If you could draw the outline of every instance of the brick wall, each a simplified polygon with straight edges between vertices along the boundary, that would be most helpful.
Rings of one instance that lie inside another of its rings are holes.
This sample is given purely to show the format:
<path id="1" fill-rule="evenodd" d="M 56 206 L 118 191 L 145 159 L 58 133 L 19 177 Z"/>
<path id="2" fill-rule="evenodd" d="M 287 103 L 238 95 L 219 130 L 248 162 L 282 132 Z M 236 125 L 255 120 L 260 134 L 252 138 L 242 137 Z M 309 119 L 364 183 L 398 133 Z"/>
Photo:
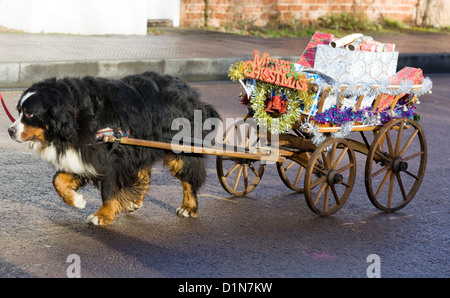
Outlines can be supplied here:
<path id="1" fill-rule="evenodd" d="M 290 23 L 294 21 L 306 23 L 319 17 L 334 12 L 338 13 L 344 11 L 348 12 L 353 11 L 366 13 L 370 19 L 375 20 L 381 17 L 388 17 L 408 23 L 415 23 L 416 17 L 417 7 L 423 6 L 424 0 L 205 0 L 181 0 L 181 8 L 180 25 L 190 27 L 203 27 L 205 24 L 205 16 L 207 25 L 212 27 L 231 26 L 235 27 L 240 22 L 252 23 L 257 26 L 262 26 L 266 25 L 270 18 L 279 15 L 278 20 L 285 23 Z M 440 0 L 438 1 L 448 2 L 448 0 Z"/>

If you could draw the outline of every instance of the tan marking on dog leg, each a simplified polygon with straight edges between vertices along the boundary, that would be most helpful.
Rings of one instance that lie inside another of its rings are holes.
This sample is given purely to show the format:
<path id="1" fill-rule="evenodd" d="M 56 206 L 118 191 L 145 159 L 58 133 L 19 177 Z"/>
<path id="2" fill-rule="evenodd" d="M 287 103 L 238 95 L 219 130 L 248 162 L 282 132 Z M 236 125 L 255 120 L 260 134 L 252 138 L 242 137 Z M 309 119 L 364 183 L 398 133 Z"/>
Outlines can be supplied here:
<path id="1" fill-rule="evenodd" d="M 197 202 L 193 193 L 191 185 L 187 182 L 185 181 L 181 181 L 181 183 L 183 190 L 183 199 L 182 204 L 177 210 L 177 215 L 184 217 L 190 217 L 195 218 L 197 217 L 198 209 Z"/>
<path id="2" fill-rule="evenodd" d="M 86 202 L 83 197 L 83 195 L 77 193 L 78 188 L 84 184 L 84 180 L 77 178 L 71 174 L 62 172 L 57 174 L 53 180 L 53 184 L 56 191 L 67 205 L 73 206 L 79 209 L 85 208 Z"/>
<path id="3" fill-rule="evenodd" d="M 166 155 L 164 159 L 164 165 L 168 166 L 172 174 L 172 175 L 176 177 L 177 175 L 181 170 L 183 166 L 183 160 L 174 156 L 170 154 L 168 155 Z"/>
<path id="4" fill-rule="evenodd" d="M 150 185 L 151 170 L 151 166 L 150 168 L 140 170 L 138 173 L 138 180 L 135 184 L 134 191 L 138 196 L 139 198 L 140 199 L 136 200 L 131 199 L 131 203 L 130 206 L 126 207 L 127 206 L 122 206 L 124 210 L 128 211 L 129 212 L 133 212 L 141 208 L 143 201 L 148 190 Z"/>
<path id="5" fill-rule="evenodd" d="M 183 197 L 182 204 L 176 211 L 178 216 L 197 218 L 198 209 L 197 202 L 193 193 L 191 185 L 187 182 L 180 179 L 178 174 L 179 174 L 183 166 L 183 159 L 179 158 L 172 155 L 166 155 L 164 160 L 164 164 L 168 166 L 173 176 L 177 177 L 181 182 L 183 190 Z"/>
<path id="6" fill-rule="evenodd" d="M 89 222 L 95 225 L 107 225 L 111 224 L 115 217 L 115 214 L 120 213 L 121 208 L 120 207 L 120 202 L 116 199 L 111 199 L 103 203 L 105 204 L 103 204 L 102 208 L 101 206 L 98 211 L 88 217 L 88 222 Z"/>

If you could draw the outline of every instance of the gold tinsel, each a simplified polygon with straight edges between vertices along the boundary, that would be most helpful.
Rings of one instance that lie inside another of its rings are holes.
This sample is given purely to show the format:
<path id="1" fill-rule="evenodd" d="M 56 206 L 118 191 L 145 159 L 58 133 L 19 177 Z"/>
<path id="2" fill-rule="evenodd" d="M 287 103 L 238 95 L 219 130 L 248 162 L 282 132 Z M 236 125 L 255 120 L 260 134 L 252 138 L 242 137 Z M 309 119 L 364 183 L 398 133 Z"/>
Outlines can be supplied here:
<path id="1" fill-rule="evenodd" d="M 244 64 L 246 64 L 242 61 L 230 65 L 228 75 L 230 79 L 234 82 L 245 79 L 244 72 Z"/>

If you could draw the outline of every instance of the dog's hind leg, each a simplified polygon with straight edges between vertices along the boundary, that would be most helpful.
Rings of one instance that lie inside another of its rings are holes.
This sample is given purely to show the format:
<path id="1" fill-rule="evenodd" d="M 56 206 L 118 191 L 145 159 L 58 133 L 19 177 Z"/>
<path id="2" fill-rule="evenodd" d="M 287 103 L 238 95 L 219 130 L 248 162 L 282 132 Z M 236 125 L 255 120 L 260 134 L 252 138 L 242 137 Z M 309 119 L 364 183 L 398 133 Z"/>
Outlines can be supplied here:
<path id="1" fill-rule="evenodd" d="M 86 202 L 81 194 L 77 193 L 77 191 L 81 186 L 85 185 L 86 181 L 78 176 L 73 174 L 62 172 L 57 172 L 54 177 L 53 182 L 54 187 L 56 191 L 62 198 L 65 203 L 76 208 L 81 209 L 85 208 Z"/>
<path id="2" fill-rule="evenodd" d="M 203 158 L 201 157 L 182 155 L 183 156 L 178 156 L 171 154 L 167 154 L 164 160 L 164 164 L 168 166 L 172 174 L 181 181 L 183 192 L 183 196 L 182 205 L 177 210 L 177 215 L 184 217 L 190 217 L 195 218 L 197 217 L 198 209 L 197 192 L 207 177 L 205 172 Z"/>
<path id="3" fill-rule="evenodd" d="M 111 224 L 114 219 L 116 214 L 123 212 L 132 212 L 138 210 L 141 206 L 149 187 L 150 181 L 151 168 L 147 168 L 145 169 L 141 169 L 138 173 L 133 184 L 122 188 L 111 191 L 112 187 L 105 181 L 102 182 L 102 194 L 103 204 L 96 213 L 93 214 L 88 217 L 87 221 L 95 225 L 106 225 Z"/>
<path id="4" fill-rule="evenodd" d="M 122 205 L 122 209 L 126 212 L 133 212 L 140 209 L 146 194 L 149 188 L 150 183 L 151 171 L 151 167 L 145 169 L 141 169 L 138 174 L 137 180 L 133 186 L 122 194 L 124 196 L 119 199 Z"/>

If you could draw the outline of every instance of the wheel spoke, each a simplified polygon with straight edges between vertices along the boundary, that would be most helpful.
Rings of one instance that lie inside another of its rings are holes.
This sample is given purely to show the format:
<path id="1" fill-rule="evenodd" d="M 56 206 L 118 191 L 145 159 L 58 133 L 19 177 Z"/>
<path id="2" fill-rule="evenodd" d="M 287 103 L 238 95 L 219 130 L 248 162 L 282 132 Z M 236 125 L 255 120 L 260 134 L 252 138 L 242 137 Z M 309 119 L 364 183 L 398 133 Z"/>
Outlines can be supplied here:
<path id="1" fill-rule="evenodd" d="M 332 167 L 337 168 L 344 157 L 348 150 L 348 147 L 345 147 L 343 151 L 342 151 L 337 159 L 332 166 Z"/>
<path id="2" fill-rule="evenodd" d="M 383 167 L 377 171 L 371 174 L 370 178 L 372 179 L 378 175 L 382 173 L 391 167 L 389 166 L 391 165 L 387 165 Z"/>
<path id="3" fill-rule="evenodd" d="M 322 151 L 321 154 L 323 162 L 325 169 L 329 169 L 330 167 L 330 165 L 327 157 L 324 151 Z"/>
<path id="4" fill-rule="evenodd" d="M 292 161 L 291 162 L 288 166 L 284 168 L 285 172 L 287 172 L 287 170 L 291 168 L 295 163 L 296 162 Z"/>
<path id="5" fill-rule="evenodd" d="M 388 170 L 385 175 L 377 190 L 377 191 L 374 196 L 376 199 L 383 188 L 389 177 L 391 172 L 391 170 Z"/>
<path id="6" fill-rule="evenodd" d="M 329 186 L 331 187 L 332 192 L 335 199 L 336 204 L 339 205 L 340 203 L 339 199 L 339 195 L 338 195 L 334 185 Z"/>
<path id="7" fill-rule="evenodd" d="M 417 180 L 419 180 L 419 177 L 418 177 L 412 173 L 406 170 L 404 172 Z"/>
<path id="8" fill-rule="evenodd" d="M 234 191 L 236 191 L 242 172 L 244 166 L 242 165 L 240 165 L 237 176 L 236 177 L 235 182 L 233 188 Z"/>
<path id="9" fill-rule="evenodd" d="M 314 201 L 314 205 L 318 205 L 317 204 L 323 192 L 328 185 L 326 184 L 328 183 L 323 183 L 319 189 L 318 193 L 317 193 L 315 198 Z"/>
<path id="10" fill-rule="evenodd" d="M 326 176 L 323 176 L 317 179 L 313 182 L 311 184 L 310 188 L 311 190 L 315 188 L 316 187 L 321 183 L 325 182 L 326 180 Z"/>
<path id="11" fill-rule="evenodd" d="M 386 139 L 388 146 L 388 152 L 389 152 L 392 157 L 394 152 L 392 145 L 391 136 L 390 138 L 390 134 L 388 131 L 386 134 Z"/>
<path id="12" fill-rule="evenodd" d="M 327 212 L 328 206 L 329 193 L 330 187 L 328 184 L 325 189 L 324 204 L 324 212 Z"/>
<path id="13" fill-rule="evenodd" d="M 328 174 L 327 173 L 327 171 L 326 171 L 318 166 L 319 165 L 314 165 L 314 170 L 323 174 L 324 175 Z"/>
<path id="14" fill-rule="evenodd" d="M 398 133 L 395 147 L 394 152 L 394 156 L 398 156 L 399 149 L 401 144 L 402 134 L 403 136 L 404 123 L 402 122 L 400 122 L 400 125 Z"/>
<path id="15" fill-rule="evenodd" d="M 337 167 L 337 165 L 334 165 L 333 160 L 335 159 L 335 155 L 338 143 L 339 142 L 334 142 L 333 145 L 333 147 L 329 155 L 330 155 L 330 160 L 329 158 L 330 163 L 330 167 Z M 348 147 L 346 147 L 345 146 L 344 151 L 348 150 Z"/>
<path id="16" fill-rule="evenodd" d="M 379 157 L 383 159 L 388 163 L 392 163 L 392 160 L 386 156 L 380 151 L 376 150 L 378 151 L 375 151 L 375 154 Z"/>
<path id="17" fill-rule="evenodd" d="M 245 189 L 249 188 L 248 187 L 248 170 L 246 165 L 243 165 L 243 169 L 244 183 Z"/>
<path id="18" fill-rule="evenodd" d="M 296 176 L 295 180 L 293 184 L 296 186 L 298 183 L 304 168 L 301 166 L 300 166 L 299 170 Z"/>
<path id="19" fill-rule="evenodd" d="M 404 158 L 403 157 L 403 161 L 407 161 L 422 155 L 426 152 L 422 151 L 421 151 Z"/>
<path id="20" fill-rule="evenodd" d="M 253 166 L 252 164 L 248 164 L 249 167 L 255 175 L 257 177 L 259 177 L 259 174 Z"/>
<path id="21" fill-rule="evenodd" d="M 352 168 L 354 165 L 355 164 L 352 163 L 348 164 L 345 166 L 337 170 L 337 173 L 341 173 L 348 169 Z"/>
<path id="22" fill-rule="evenodd" d="M 404 201 L 408 200 L 407 199 L 406 193 L 404 188 L 403 183 L 401 178 L 400 173 L 396 173 L 396 176 L 399 187 L 401 191 L 402 196 Z"/>
<path id="23" fill-rule="evenodd" d="M 406 150 L 411 144 L 416 135 L 418 134 L 419 130 L 415 130 L 408 139 L 407 141 L 399 153 L 399 157 L 402 157 Z"/>
<path id="24" fill-rule="evenodd" d="M 347 188 L 352 187 L 346 182 L 341 182 L 340 184 L 345 186 Z"/>
<path id="25" fill-rule="evenodd" d="M 229 172 L 223 177 L 227 178 L 241 165 L 237 163 L 229 170 Z"/>
<path id="26" fill-rule="evenodd" d="M 391 171 L 389 187 L 388 191 L 388 195 L 387 208 L 391 208 L 391 203 L 393 192 L 394 184 L 394 180 L 395 174 L 392 172 Z"/>

